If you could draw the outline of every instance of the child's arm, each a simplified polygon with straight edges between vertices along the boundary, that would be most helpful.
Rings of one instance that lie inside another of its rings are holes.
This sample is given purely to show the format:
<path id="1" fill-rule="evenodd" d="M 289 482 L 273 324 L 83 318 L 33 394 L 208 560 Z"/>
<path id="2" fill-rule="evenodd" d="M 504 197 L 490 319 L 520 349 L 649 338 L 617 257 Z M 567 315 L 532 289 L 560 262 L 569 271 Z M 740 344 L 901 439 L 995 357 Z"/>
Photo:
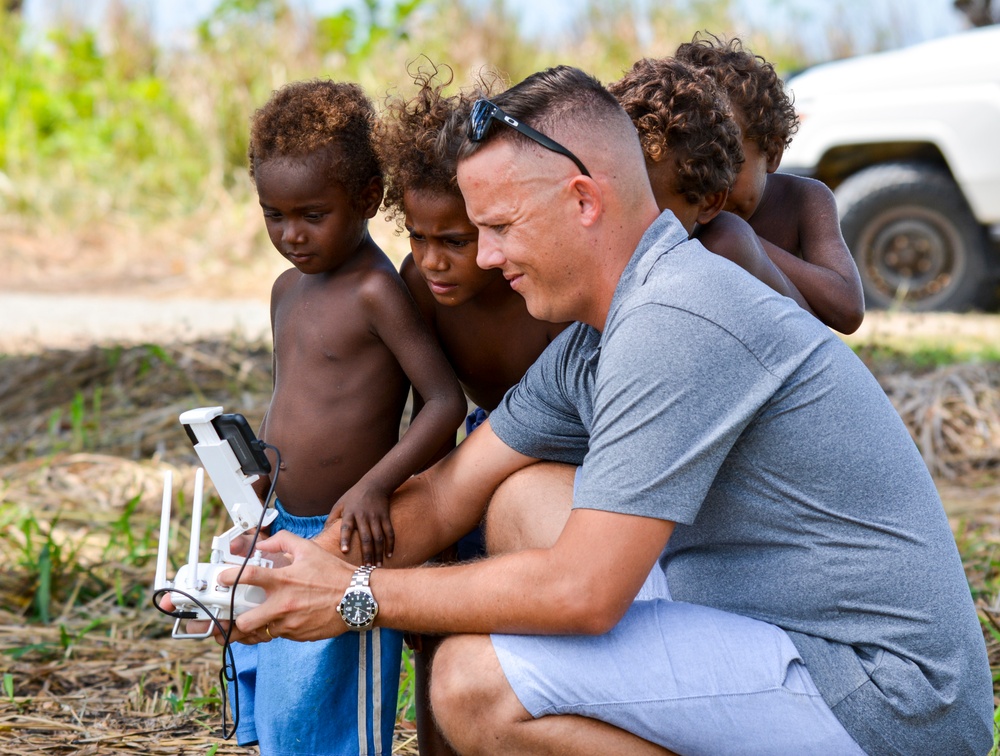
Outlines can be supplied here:
<path id="1" fill-rule="evenodd" d="M 705 225 L 698 226 L 694 235 L 708 250 L 735 263 L 782 295 L 792 298 L 805 310 L 812 313 L 811 309 L 803 296 L 785 274 L 770 260 L 757 236 L 747 222 L 733 213 L 722 212 Z"/>
<path id="2" fill-rule="evenodd" d="M 399 442 L 336 503 L 331 514 L 331 523 L 342 515 L 340 538 L 341 550 L 348 551 L 353 532 L 357 528 L 365 563 L 381 564 L 384 555 L 391 556 L 394 546 L 394 534 L 389 517 L 388 497 L 409 477 L 424 466 L 432 456 L 455 432 L 465 414 L 465 399 L 454 373 L 419 313 L 414 302 L 398 277 L 376 274 L 369 277 L 362 286 L 360 297 L 374 331 L 394 355 L 425 404 Z"/>
<path id="3" fill-rule="evenodd" d="M 436 330 L 436 318 L 433 298 L 430 294 L 427 285 L 417 269 L 411 253 L 404 258 L 400 266 L 399 272 L 424 321 L 435 336 L 437 342 L 441 347 L 441 339 Z M 456 447 L 456 436 L 453 432 L 439 450 L 427 461 L 422 469 L 426 469 L 443 458 Z M 412 393 L 410 424 L 422 409 L 425 403 L 419 392 L 415 388 Z"/>
<path id="4" fill-rule="evenodd" d="M 800 258 L 763 238 L 764 248 L 770 258 L 795 284 L 805 297 L 820 320 L 833 329 L 848 334 L 857 330 L 864 318 L 864 302 L 860 277 L 854 260 L 842 236 L 835 199 L 831 191 L 820 182 L 799 180 L 795 187 L 800 200 L 797 215 Z"/>
<path id="5" fill-rule="evenodd" d="M 421 468 L 420 471 L 428 468 L 445 457 L 449 453 L 456 448 L 456 433 L 452 433 L 441 446 L 427 461 Z M 412 397 L 412 408 L 410 418 L 410 425 L 412 425 L 416 417 L 423 408 L 424 404 L 423 398 L 414 389 Z"/>

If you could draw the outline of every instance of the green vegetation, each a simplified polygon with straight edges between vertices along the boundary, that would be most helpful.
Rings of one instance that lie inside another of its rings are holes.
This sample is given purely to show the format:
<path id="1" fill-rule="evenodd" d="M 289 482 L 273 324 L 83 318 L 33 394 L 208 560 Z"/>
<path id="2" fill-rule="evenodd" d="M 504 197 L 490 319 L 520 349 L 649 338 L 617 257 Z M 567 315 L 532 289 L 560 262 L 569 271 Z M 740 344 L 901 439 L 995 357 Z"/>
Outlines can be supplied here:
<path id="1" fill-rule="evenodd" d="M 652 4 L 629 0 L 580 0 L 573 23 L 560 33 L 533 40 L 520 30 L 517 17 L 504 0 L 366 0 L 336 14 L 309 17 L 293 0 L 223 0 L 182 46 L 162 48 L 139 2 L 111 0 L 96 29 L 73 17 L 74 3 L 58 5 L 65 17 L 45 35 L 24 28 L 19 17 L 0 10 L 0 235 L 8 249 L 0 268 L 7 281 L 44 280 L 52 290 L 148 283 L 178 291 L 211 286 L 215 295 L 265 296 L 279 264 L 265 235 L 245 163 L 249 118 L 274 89 L 291 80 L 321 77 L 358 81 L 378 104 L 391 94 L 411 91 L 408 70 L 432 64 L 450 66 L 456 88 L 491 70 L 512 82 L 556 62 L 579 65 L 606 81 L 617 79 L 638 57 L 666 55 L 701 29 L 739 37 L 786 73 L 815 62 L 806 44 L 787 30 L 755 26 L 739 16 L 740 0 L 669 0 Z M 373 223 L 375 240 L 397 261 L 406 253 L 393 224 Z M 902 40 L 896 25 L 878 38 L 887 46 Z M 851 37 L 837 36 L 839 55 L 851 52 Z M 772 0 L 778 14 L 791 0 Z"/>
<path id="2" fill-rule="evenodd" d="M 986 344 L 971 347 L 958 344 L 923 343 L 916 341 L 896 346 L 874 342 L 853 344 L 854 352 L 877 372 L 887 372 L 901 370 L 920 372 L 957 364 L 1000 363 L 1000 345 Z"/>
<path id="3" fill-rule="evenodd" d="M 73 224 L 124 214 L 162 220 L 225 204 L 224 195 L 243 203 L 248 195 L 245 162 L 247 119 L 276 86 L 293 79 L 321 76 L 358 80 L 376 100 L 407 82 L 406 67 L 422 56 L 453 67 L 458 85 L 486 65 L 515 81 L 540 68 L 560 61 L 581 65 L 606 80 L 617 78 L 638 56 L 666 54 L 701 28 L 740 36 L 785 72 L 812 62 L 801 44 L 745 25 L 738 17 L 734 0 L 679 0 L 654 4 L 644 15 L 628 0 L 582 2 L 577 22 L 561 37 L 539 45 L 519 32 L 517 19 L 502 0 L 451 2 L 440 0 L 364 0 L 360 12 L 349 9 L 328 16 L 306 17 L 286 0 L 223 0 L 197 30 L 189 50 L 158 48 L 150 22 L 123 2 L 112 2 L 99 28 L 90 30 L 70 17 L 42 40 L 28 41 L 19 17 L 0 13 L 0 191 L 0 212 Z"/>
<path id="4" fill-rule="evenodd" d="M 921 373 L 951 365 L 987 365 L 1000 363 L 1000 314 L 904 313 L 889 311 L 872 311 L 867 314 L 859 332 L 842 337 L 877 376 L 902 371 Z"/>

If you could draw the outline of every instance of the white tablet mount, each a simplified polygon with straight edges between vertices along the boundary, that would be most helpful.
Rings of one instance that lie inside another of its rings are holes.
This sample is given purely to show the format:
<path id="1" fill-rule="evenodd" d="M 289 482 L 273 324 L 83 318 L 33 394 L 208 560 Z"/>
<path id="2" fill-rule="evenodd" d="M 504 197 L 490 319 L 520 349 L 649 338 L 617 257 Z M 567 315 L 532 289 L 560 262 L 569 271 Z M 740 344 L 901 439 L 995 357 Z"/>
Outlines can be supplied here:
<path id="1" fill-rule="evenodd" d="M 254 436 L 243 416 L 223 414 L 223 407 L 207 407 L 186 411 L 179 417 L 204 467 L 196 471 L 188 563 L 180 567 L 173 582 L 166 577 L 172 495 L 172 473 L 168 470 L 164 476 L 159 542 L 153 592 L 170 592 L 176 619 L 172 633 L 174 638 L 204 638 L 212 633 L 212 625 L 203 633 L 183 633 L 182 622 L 191 619 L 228 620 L 261 603 L 266 598 L 262 588 L 246 584 L 237 585 L 234 593 L 232 587 L 218 584 L 220 572 L 245 564 L 269 567 L 274 565 L 257 551 L 249 558 L 231 553 L 231 542 L 246 531 L 269 525 L 278 513 L 273 509 L 265 509 L 252 486 L 259 476 L 270 472 L 270 465 L 263 451 L 263 446 Z M 224 505 L 235 523 L 231 529 L 213 539 L 209 563 L 199 563 L 198 557 L 204 481 L 204 469 L 208 472 Z"/>

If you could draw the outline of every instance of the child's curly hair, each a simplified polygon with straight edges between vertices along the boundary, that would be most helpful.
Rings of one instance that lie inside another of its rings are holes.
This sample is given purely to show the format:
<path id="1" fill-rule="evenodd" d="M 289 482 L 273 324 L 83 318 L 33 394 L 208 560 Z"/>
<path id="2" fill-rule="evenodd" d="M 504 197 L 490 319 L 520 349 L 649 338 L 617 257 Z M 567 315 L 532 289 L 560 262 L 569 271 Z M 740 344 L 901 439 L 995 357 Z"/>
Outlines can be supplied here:
<path id="1" fill-rule="evenodd" d="M 316 79 L 290 83 L 275 91 L 265 105 L 256 111 L 252 117 L 248 152 L 250 177 L 254 180 L 257 167 L 271 159 L 289 157 L 302 157 L 326 151 L 331 179 L 338 181 L 351 196 L 358 197 L 372 179 L 382 177 L 382 165 L 376 148 L 375 137 L 378 121 L 372 102 L 358 84 Z"/>
<path id="2" fill-rule="evenodd" d="M 745 49 L 738 38 L 726 40 L 711 34 L 696 34 L 690 43 L 680 44 L 675 57 L 707 72 L 719 84 L 728 95 L 733 108 L 741 118 L 746 138 L 752 141 L 771 159 L 777 158 L 790 143 L 798 127 L 798 119 L 792 102 L 784 91 L 783 83 L 772 65 L 763 58 Z"/>
<path id="3" fill-rule="evenodd" d="M 474 103 L 479 97 L 488 97 L 497 84 L 490 79 L 480 75 L 474 91 L 465 91 L 446 97 L 443 92 L 454 80 L 450 67 L 430 64 L 430 68 L 419 67 L 411 76 L 419 91 L 409 99 L 401 97 L 390 98 L 385 105 L 380 150 L 386 170 L 387 183 L 383 206 L 388 220 L 395 220 L 400 231 L 404 223 L 404 195 L 409 189 L 461 196 L 457 180 L 458 152 L 465 138 L 467 121 Z"/>
<path id="4" fill-rule="evenodd" d="M 638 60 L 624 77 L 608 87 L 635 124 L 647 162 L 656 163 L 669 159 L 676 163 L 678 189 L 689 203 L 697 203 L 710 193 L 730 190 L 744 160 L 740 129 L 732 117 L 726 97 L 709 77 L 686 63 L 673 58 L 647 59 Z"/>

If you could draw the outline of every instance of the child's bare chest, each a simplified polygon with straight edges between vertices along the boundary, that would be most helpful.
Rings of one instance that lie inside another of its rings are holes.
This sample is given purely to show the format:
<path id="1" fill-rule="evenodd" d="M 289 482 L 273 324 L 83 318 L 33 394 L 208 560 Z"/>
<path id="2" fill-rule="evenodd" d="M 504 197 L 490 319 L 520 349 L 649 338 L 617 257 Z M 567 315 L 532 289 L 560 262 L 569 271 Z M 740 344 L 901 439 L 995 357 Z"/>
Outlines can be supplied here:
<path id="1" fill-rule="evenodd" d="M 516 384 L 548 344 L 547 325 L 531 319 L 506 318 L 495 316 L 481 322 L 471 318 L 450 318 L 438 322 L 439 337 L 443 348 L 459 380 L 474 401 L 481 406 L 492 409 L 510 386 Z"/>
<path id="2" fill-rule="evenodd" d="M 366 351 L 381 343 L 375 335 L 369 319 L 358 299 L 342 287 L 314 287 L 293 290 L 276 303 L 274 314 L 274 351 L 277 359 L 352 361 Z"/>

